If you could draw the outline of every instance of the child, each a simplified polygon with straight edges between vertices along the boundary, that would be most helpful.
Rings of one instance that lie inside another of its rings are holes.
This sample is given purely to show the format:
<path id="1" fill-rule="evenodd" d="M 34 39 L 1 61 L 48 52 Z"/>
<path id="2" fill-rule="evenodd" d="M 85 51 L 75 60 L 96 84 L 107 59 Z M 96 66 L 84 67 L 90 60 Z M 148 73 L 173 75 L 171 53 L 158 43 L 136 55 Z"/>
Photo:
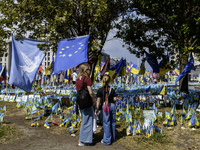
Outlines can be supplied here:
<path id="1" fill-rule="evenodd" d="M 104 75 L 102 81 L 102 87 L 97 92 L 97 112 L 99 111 L 100 107 L 101 100 L 102 100 L 103 106 L 102 111 L 103 109 L 103 124 L 104 134 L 103 138 L 101 142 L 106 145 L 109 145 L 115 142 L 115 131 L 116 119 L 115 121 L 116 110 L 115 101 L 117 100 L 117 96 L 113 88 L 112 90 L 109 85 L 110 81 L 110 76 L 108 75 Z"/>

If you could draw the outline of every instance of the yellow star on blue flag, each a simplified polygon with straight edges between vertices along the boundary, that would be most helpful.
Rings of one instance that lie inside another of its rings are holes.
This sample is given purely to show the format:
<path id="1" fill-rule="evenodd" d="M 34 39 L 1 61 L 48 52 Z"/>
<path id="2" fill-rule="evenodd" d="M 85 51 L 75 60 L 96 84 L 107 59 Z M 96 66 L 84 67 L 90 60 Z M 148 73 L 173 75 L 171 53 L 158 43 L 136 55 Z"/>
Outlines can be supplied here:
<path id="1" fill-rule="evenodd" d="M 59 42 L 56 56 L 54 66 L 54 73 L 56 74 L 62 71 L 64 71 L 85 62 L 88 62 L 88 56 L 87 51 L 88 45 L 89 35 L 85 35 L 87 36 L 82 36 L 69 39 L 64 39 L 60 41 Z"/>

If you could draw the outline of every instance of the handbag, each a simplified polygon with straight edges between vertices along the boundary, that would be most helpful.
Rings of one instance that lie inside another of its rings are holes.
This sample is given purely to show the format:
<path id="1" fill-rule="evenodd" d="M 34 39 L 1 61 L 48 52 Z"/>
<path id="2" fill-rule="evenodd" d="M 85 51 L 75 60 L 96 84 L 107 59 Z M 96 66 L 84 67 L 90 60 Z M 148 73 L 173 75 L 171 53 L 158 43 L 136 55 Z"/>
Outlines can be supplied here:
<path id="1" fill-rule="evenodd" d="M 84 90 L 84 81 L 86 77 L 84 77 L 83 80 L 81 88 L 77 93 L 77 101 L 76 101 L 80 109 L 80 110 L 91 107 L 93 105 L 92 98 L 89 93 L 85 88 Z"/>

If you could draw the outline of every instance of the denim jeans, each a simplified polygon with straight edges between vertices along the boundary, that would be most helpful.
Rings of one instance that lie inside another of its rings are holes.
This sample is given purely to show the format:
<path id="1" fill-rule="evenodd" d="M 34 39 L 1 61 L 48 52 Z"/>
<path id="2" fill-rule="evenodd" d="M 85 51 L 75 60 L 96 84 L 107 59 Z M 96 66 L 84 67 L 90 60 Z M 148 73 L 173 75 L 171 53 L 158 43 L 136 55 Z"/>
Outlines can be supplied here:
<path id="1" fill-rule="evenodd" d="M 114 103 L 110 103 L 110 107 L 109 112 L 104 112 L 103 110 L 103 127 L 104 133 L 103 140 L 103 144 L 108 145 L 109 145 L 114 142 L 115 142 L 115 132 L 116 118 L 115 120 L 116 112 L 116 107 Z"/>
<path id="2" fill-rule="evenodd" d="M 82 119 L 80 131 L 79 137 L 79 141 L 85 143 L 93 143 L 93 112 L 94 114 L 93 106 L 90 107 L 82 110 L 81 111 L 81 115 Z"/>

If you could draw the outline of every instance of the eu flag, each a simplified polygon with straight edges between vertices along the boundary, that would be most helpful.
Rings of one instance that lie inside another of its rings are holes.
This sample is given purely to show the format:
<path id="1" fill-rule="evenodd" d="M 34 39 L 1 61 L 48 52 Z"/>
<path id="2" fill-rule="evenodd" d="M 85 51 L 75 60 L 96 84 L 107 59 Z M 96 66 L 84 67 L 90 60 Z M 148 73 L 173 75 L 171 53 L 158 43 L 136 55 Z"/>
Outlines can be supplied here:
<path id="1" fill-rule="evenodd" d="M 146 59 L 149 64 L 152 68 L 154 73 L 159 73 L 159 66 L 157 61 L 156 56 L 151 55 L 146 52 Z"/>
<path id="2" fill-rule="evenodd" d="M 45 55 L 37 46 L 39 44 L 43 43 L 47 43 L 49 42 L 40 41 L 31 39 L 23 38 L 19 40 L 15 40 L 14 36 L 12 36 L 12 56 L 11 63 L 10 76 L 8 84 L 11 84 L 20 88 L 29 93 L 30 93 L 32 87 L 32 83 L 40 65 Z"/>
<path id="3" fill-rule="evenodd" d="M 192 54 L 191 52 L 189 60 L 184 69 L 182 73 L 180 74 L 179 75 L 176 80 L 177 83 L 179 80 L 180 80 L 192 70 L 195 70 L 194 64 L 194 60 Z"/>
<path id="4" fill-rule="evenodd" d="M 56 56 L 54 66 L 54 73 L 56 74 L 62 71 L 64 71 L 85 62 L 88 62 L 87 48 L 88 46 L 89 35 L 85 36 L 84 36 L 68 39 L 64 39 L 59 42 Z"/>

